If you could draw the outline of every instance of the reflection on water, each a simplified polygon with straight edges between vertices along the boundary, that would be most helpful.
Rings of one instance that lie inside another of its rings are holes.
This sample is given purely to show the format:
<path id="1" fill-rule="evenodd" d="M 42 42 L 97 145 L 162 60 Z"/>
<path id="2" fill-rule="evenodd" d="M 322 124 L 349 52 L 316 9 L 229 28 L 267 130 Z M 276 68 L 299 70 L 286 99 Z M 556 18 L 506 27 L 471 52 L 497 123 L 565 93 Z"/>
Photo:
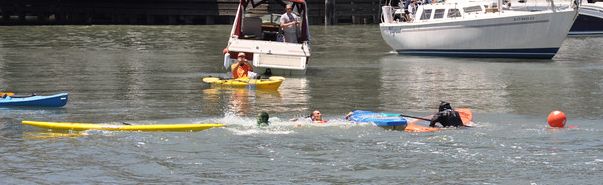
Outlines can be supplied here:
<path id="1" fill-rule="evenodd" d="M 423 57 L 403 56 L 390 55 L 382 57 L 380 61 L 382 66 L 381 71 L 382 75 L 381 80 L 382 84 L 381 91 L 381 96 L 388 99 L 398 99 L 407 105 L 402 106 L 404 110 L 420 111 L 433 109 L 441 101 L 447 101 L 458 107 L 473 107 L 482 110 L 501 112 L 509 111 L 508 106 L 509 102 L 505 98 L 508 96 L 506 79 L 501 78 L 499 73 L 483 69 L 489 64 L 479 61 L 474 61 L 480 59 L 448 59 Z M 401 107 L 394 104 L 383 105 L 393 109 Z"/>
<path id="2" fill-rule="evenodd" d="M 88 136 L 89 134 L 85 132 L 24 132 L 23 135 L 23 139 L 28 140 L 41 140 L 56 139 L 71 138 L 75 138 L 84 136 Z"/>
<path id="3" fill-rule="evenodd" d="M 267 112 L 271 114 L 276 113 L 286 113 L 294 111 L 306 111 L 306 109 L 302 106 L 308 103 L 308 97 L 305 89 L 307 89 L 307 80 L 304 78 L 286 78 L 286 79 L 278 90 L 266 90 L 242 88 L 216 87 L 210 87 L 202 90 L 204 103 L 208 106 L 219 107 L 218 111 L 228 115 L 234 115 L 243 116 L 254 115 L 260 112 Z"/>
<path id="4" fill-rule="evenodd" d="M 571 67 L 567 63 L 550 61 L 543 62 L 507 61 L 503 59 L 455 59 L 403 56 L 390 55 L 381 58 L 380 96 L 386 110 L 398 109 L 405 110 L 422 111 L 432 109 L 440 100 L 449 101 L 454 105 L 470 107 L 482 112 L 508 112 L 522 114 L 542 115 L 554 109 L 565 110 L 573 115 L 590 117 L 603 114 L 600 109 L 591 106 L 603 104 L 600 98 L 593 99 L 592 96 L 601 96 L 603 91 L 601 85 L 603 70 L 593 68 Z M 585 61 L 586 65 L 601 65 L 601 61 Z M 404 101 L 404 105 L 399 104 Z"/>

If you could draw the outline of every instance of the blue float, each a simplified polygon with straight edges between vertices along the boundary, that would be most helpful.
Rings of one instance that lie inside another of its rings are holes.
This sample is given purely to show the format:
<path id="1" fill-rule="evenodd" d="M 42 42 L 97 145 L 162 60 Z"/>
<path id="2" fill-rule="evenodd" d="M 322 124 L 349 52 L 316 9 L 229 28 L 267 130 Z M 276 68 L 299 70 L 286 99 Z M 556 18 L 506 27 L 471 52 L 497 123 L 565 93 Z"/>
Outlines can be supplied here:
<path id="1" fill-rule="evenodd" d="M 393 113 L 384 113 L 368 111 L 360 110 L 355 110 L 349 115 L 348 119 L 355 122 L 360 123 L 371 123 L 377 126 L 382 127 L 390 127 L 397 130 L 400 128 L 403 130 L 407 124 L 407 120 L 404 118 L 399 116 L 399 114 Z"/>

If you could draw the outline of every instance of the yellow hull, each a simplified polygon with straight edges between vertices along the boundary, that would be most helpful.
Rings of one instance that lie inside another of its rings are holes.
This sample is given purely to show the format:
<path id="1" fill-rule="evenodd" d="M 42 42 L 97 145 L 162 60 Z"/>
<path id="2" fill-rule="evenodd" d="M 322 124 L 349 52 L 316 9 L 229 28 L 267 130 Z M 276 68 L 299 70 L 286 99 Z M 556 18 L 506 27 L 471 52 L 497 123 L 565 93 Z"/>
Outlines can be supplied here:
<path id="1" fill-rule="evenodd" d="M 22 121 L 22 124 L 43 128 L 55 130 L 70 130 L 74 131 L 95 130 L 120 131 L 131 131 L 154 132 L 181 132 L 198 131 L 205 130 L 210 128 L 219 127 L 223 127 L 223 124 L 166 124 L 144 125 L 121 125 L 103 124 L 81 123 L 57 122 L 26 121 Z"/>
<path id="2" fill-rule="evenodd" d="M 14 93 L 10 92 L 0 92 L 0 97 L 7 96 L 14 96 Z"/>
<path id="3" fill-rule="evenodd" d="M 242 88 L 259 89 L 264 90 L 276 90 L 279 88 L 283 81 L 283 79 L 249 79 L 247 78 L 235 79 L 217 80 L 219 79 L 208 81 L 210 80 L 206 80 L 210 78 L 216 78 L 214 77 L 207 77 L 209 78 L 204 78 L 204 80 L 203 81 L 208 83 L 215 87 L 219 87 Z"/>

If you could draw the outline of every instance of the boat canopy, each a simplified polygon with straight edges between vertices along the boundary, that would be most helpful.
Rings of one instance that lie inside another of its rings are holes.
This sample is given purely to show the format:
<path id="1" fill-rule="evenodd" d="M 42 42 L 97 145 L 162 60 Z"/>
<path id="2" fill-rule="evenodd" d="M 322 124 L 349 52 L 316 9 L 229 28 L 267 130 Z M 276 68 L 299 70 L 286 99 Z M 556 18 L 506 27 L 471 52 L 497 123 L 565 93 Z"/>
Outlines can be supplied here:
<path id="1" fill-rule="evenodd" d="M 301 29 L 301 33 L 298 41 L 304 42 L 305 41 L 309 41 L 309 33 L 307 13 L 307 6 L 305 0 L 240 0 L 240 3 L 235 20 L 235 25 L 233 28 L 232 36 L 236 36 L 237 38 L 242 35 L 242 23 L 244 18 L 244 14 L 245 10 L 249 8 L 249 9 L 257 7 L 263 4 L 270 4 L 271 1 L 284 6 L 291 3 L 294 7 L 294 11 L 296 11 L 302 19 Z M 248 6 L 251 5 L 251 7 Z"/>

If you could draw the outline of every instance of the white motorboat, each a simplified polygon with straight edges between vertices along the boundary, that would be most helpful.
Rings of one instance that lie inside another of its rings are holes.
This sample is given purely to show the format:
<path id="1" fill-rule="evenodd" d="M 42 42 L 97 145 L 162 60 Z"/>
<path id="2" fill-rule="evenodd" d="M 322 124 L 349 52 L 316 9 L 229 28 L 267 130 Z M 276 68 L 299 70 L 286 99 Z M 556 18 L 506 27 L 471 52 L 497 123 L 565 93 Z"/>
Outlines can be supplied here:
<path id="1" fill-rule="evenodd" d="M 579 11 L 579 15 L 573 25 L 569 33 L 571 35 L 599 35 L 603 34 L 603 0 L 598 0 L 599 2 L 583 0 Z"/>
<path id="2" fill-rule="evenodd" d="M 603 0 L 582 0 L 581 3 L 578 16 L 570 30 L 569 35 L 572 36 L 580 36 L 599 35 L 603 35 Z M 518 0 L 513 3 L 512 9 L 517 10 L 531 11 L 547 9 L 549 7 L 549 3 L 544 0 Z M 556 2 L 555 4 L 557 7 L 570 6 L 572 2 Z"/>
<path id="3" fill-rule="evenodd" d="M 240 2 L 231 32 L 227 47 L 224 52 L 224 64 L 227 69 L 236 59 L 237 53 L 241 52 L 245 52 L 249 61 L 251 61 L 256 73 L 262 74 L 269 71 L 274 75 L 304 74 L 310 57 L 310 35 L 307 14 L 308 10 L 304 0 L 276 0 L 271 4 L 269 0 L 240 0 Z M 278 37 L 280 29 L 279 15 L 274 12 L 266 11 L 268 4 L 273 5 L 280 4 L 285 8 L 285 2 L 292 4 L 294 8 L 293 12 L 297 14 L 300 18 L 296 33 L 298 41 L 294 43 L 279 41 Z"/>
<path id="4" fill-rule="evenodd" d="M 394 13 L 402 11 L 396 11 L 390 6 L 383 6 L 383 20 L 380 26 L 382 36 L 387 44 L 400 54 L 439 56 L 477 57 L 518 58 L 552 58 L 561 46 L 577 16 L 578 8 L 575 4 L 557 7 L 551 0 L 550 9 L 537 11 L 517 11 L 504 6 L 502 2 L 484 1 L 449 1 L 442 3 L 428 4 L 418 6 L 416 13 L 410 21 L 396 20 Z"/>

